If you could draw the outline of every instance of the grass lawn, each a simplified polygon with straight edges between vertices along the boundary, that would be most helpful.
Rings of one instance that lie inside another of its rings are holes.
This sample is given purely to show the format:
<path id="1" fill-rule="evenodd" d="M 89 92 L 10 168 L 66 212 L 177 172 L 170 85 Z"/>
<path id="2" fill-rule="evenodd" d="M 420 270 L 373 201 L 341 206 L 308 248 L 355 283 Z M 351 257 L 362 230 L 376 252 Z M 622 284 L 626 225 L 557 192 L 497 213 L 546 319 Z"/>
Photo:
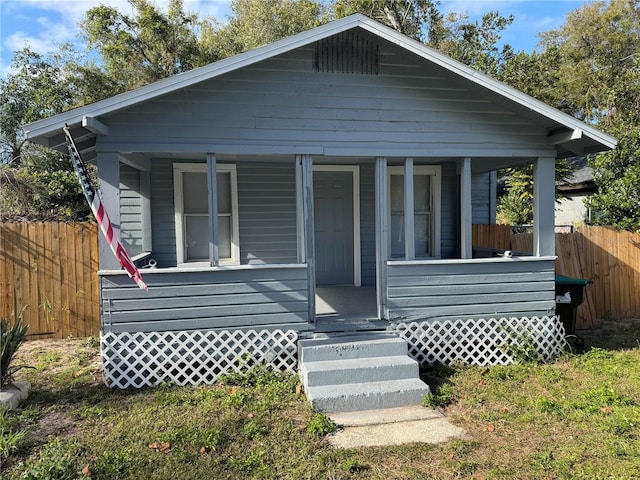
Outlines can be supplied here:
<path id="1" fill-rule="evenodd" d="M 639 319 L 605 323 L 605 329 L 584 336 L 590 349 L 582 355 L 567 356 L 545 365 L 526 364 L 507 367 L 467 367 L 431 369 L 424 376 L 438 386 L 430 402 L 445 411 L 452 422 L 468 431 L 467 438 L 440 445 L 413 444 L 395 447 L 340 450 L 332 448 L 322 435 L 330 428 L 323 416 L 314 416 L 303 395 L 297 392 L 297 377 L 255 370 L 248 376 L 228 378 L 213 387 L 167 387 L 126 391 L 110 391 L 101 383 L 98 346 L 94 340 L 36 341 L 23 345 L 18 362 L 35 366 L 34 370 L 22 370 L 18 376 L 33 383 L 29 399 L 16 411 L 0 411 L 0 477 L 8 479 L 246 479 L 444 479 L 463 478 L 486 479 L 640 479 L 640 323 Z"/>

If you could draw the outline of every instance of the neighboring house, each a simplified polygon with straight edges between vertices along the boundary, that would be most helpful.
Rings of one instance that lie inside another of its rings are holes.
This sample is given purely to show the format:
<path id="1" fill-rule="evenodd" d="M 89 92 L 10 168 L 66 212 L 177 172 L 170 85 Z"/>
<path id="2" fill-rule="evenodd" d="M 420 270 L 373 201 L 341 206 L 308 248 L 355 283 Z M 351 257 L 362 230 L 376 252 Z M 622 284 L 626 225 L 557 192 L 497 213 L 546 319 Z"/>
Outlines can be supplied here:
<path id="1" fill-rule="evenodd" d="M 554 159 L 612 149 L 615 139 L 585 124 L 362 15 L 357 14 L 280 41 L 27 126 L 26 138 L 63 151 L 62 125 L 69 124 L 85 158 L 96 162 L 105 206 L 131 255 L 149 251 L 158 268 L 142 270 L 150 291 L 139 290 L 119 266 L 103 240 L 99 276 L 104 356 L 112 383 L 118 384 L 118 362 L 136 364 L 148 378 L 153 368 L 134 363 L 149 355 L 155 364 L 175 362 L 172 351 L 189 352 L 194 339 L 182 332 L 203 332 L 197 339 L 231 351 L 232 358 L 248 341 L 268 359 L 281 354 L 277 343 L 317 329 L 325 315 L 318 311 L 316 292 L 356 297 L 366 290 L 372 292 L 360 315 L 388 322 L 542 316 L 554 313 Z M 472 258 L 471 225 L 492 222 L 496 169 L 533 162 L 536 200 L 533 257 Z M 338 320 L 355 301 L 334 302 L 330 317 Z M 162 332 L 172 332 L 177 343 L 169 353 Z M 259 332 L 249 339 L 242 336 L 250 330 Z M 194 363 L 189 353 L 181 365 Z"/>
<path id="2" fill-rule="evenodd" d="M 588 156 L 578 156 L 567 160 L 573 169 L 573 174 L 563 183 L 558 185 L 557 189 L 562 193 L 563 197 L 556 203 L 555 212 L 555 223 L 559 226 L 580 226 L 585 224 L 590 218 L 590 213 L 589 208 L 585 205 L 585 200 L 597 190 L 593 177 L 593 169 L 587 165 Z"/>

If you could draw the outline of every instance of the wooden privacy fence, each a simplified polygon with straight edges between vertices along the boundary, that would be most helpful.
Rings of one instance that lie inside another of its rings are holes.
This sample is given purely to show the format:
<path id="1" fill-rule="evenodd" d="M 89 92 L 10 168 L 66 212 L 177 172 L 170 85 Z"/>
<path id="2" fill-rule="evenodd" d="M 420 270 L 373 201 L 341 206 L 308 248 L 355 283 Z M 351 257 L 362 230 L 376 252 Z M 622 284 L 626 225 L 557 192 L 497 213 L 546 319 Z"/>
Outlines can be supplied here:
<path id="1" fill-rule="evenodd" d="M 582 227 L 573 233 L 556 233 L 556 273 L 572 277 L 590 279 L 595 283 L 586 287 L 584 302 L 577 310 L 577 329 L 585 329 L 600 326 L 599 318 L 612 317 L 620 318 L 636 316 L 640 316 L 640 234 L 614 230 L 606 227 Z M 504 225 L 474 225 L 474 245 L 500 249 L 508 248 L 514 251 L 531 253 L 533 249 L 533 238 L 531 233 L 521 233 L 511 234 L 509 247 L 504 246 Z"/>
<path id="2" fill-rule="evenodd" d="M 24 322 L 29 325 L 28 335 L 30 339 L 51 337 L 60 338 L 98 335 L 100 330 L 97 274 L 99 261 L 98 256 L 98 236 L 96 224 L 88 223 L 0 223 L 0 316 L 6 318 L 22 311 Z"/>
<path id="3" fill-rule="evenodd" d="M 98 236 L 96 224 L 87 223 L 73 224 L 55 223 L 0 223 L 0 316 L 9 317 L 23 309 L 23 319 L 29 326 L 30 338 L 98 335 L 100 327 L 97 274 L 98 266 Z M 572 233 L 556 234 L 556 272 L 567 276 L 591 279 L 595 283 L 587 287 L 584 302 L 578 309 L 577 328 L 591 328 L 598 325 L 598 319 L 606 317 L 623 317 L 640 316 L 640 233 L 622 232 L 603 227 L 584 227 Z M 509 226 L 497 225 L 473 225 L 473 246 L 501 249 L 510 249 L 517 252 L 532 252 L 532 235 L 525 233 L 512 234 Z"/>

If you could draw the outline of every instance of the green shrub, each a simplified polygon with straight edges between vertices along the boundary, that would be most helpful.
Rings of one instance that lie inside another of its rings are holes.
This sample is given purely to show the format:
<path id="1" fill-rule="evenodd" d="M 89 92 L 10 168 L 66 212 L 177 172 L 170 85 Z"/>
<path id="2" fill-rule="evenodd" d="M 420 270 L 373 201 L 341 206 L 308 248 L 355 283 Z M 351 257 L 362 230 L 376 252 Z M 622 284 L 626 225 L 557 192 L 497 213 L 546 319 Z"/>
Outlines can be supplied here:
<path id="1" fill-rule="evenodd" d="M 306 428 L 308 432 L 317 436 L 324 436 L 334 432 L 337 428 L 335 423 L 331 419 L 321 412 L 316 412 L 307 424 Z"/>
<path id="2" fill-rule="evenodd" d="M 16 354 L 20 346 L 25 339 L 28 326 L 23 324 L 22 319 L 22 313 L 14 317 L 13 324 L 8 318 L 0 318 L 0 388 L 10 385 L 13 380 L 14 373 L 27 366 L 21 365 L 12 365 Z"/>
<path id="3" fill-rule="evenodd" d="M 451 383 L 448 382 L 432 388 L 430 393 L 426 394 L 422 402 L 422 406 L 428 408 L 444 407 L 453 402 L 455 386 Z"/>

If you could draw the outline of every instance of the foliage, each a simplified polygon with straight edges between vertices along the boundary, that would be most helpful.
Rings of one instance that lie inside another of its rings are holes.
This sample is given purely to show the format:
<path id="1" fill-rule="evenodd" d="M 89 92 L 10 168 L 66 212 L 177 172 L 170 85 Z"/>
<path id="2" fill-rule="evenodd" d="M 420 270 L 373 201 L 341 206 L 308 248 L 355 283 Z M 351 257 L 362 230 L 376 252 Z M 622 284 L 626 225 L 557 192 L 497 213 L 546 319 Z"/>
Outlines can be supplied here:
<path id="1" fill-rule="evenodd" d="M 311 0 L 232 0 L 231 5 L 231 14 L 227 23 L 215 28 L 215 24 L 209 24 L 208 36 L 203 34 L 202 43 L 208 45 L 213 57 L 223 58 L 249 50 L 315 27 L 328 20 L 325 9 L 322 3 Z"/>
<path id="2" fill-rule="evenodd" d="M 306 428 L 308 432 L 317 436 L 325 436 L 329 434 L 334 432 L 337 428 L 335 422 L 328 417 L 322 412 L 316 412 L 307 424 Z"/>
<path id="3" fill-rule="evenodd" d="M 506 169 L 501 172 L 505 180 L 505 193 L 498 199 L 497 206 L 497 218 L 500 223 L 515 225 L 525 225 L 533 223 L 533 189 L 534 185 L 533 176 L 533 164 L 528 166 L 511 168 Z M 572 168 L 566 160 L 562 159 L 556 161 L 555 174 L 556 185 L 566 183 L 572 172 Z M 562 198 L 562 194 L 556 189 L 556 199 Z"/>
<path id="4" fill-rule="evenodd" d="M 512 49 L 508 45 L 498 48 L 501 32 L 514 21 L 513 16 L 505 17 L 494 11 L 484 14 L 480 21 L 470 21 L 466 13 L 451 13 L 445 16 L 440 10 L 438 1 L 428 0 L 414 0 L 402 1 L 386 0 L 373 2 L 369 0 L 335 0 L 332 7 L 335 17 L 340 18 L 358 12 L 362 13 L 393 28 L 398 31 L 446 54 L 457 60 L 485 73 L 495 74 L 506 57 L 512 54 Z"/>
<path id="5" fill-rule="evenodd" d="M 18 350 L 26 338 L 26 334 L 28 329 L 28 325 L 23 324 L 21 314 L 14 317 L 13 321 L 7 318 L 0 318 L 0 388 L 3 388 L 11 384 L 14 376 L 18 371 L 27 367 L 23 365 L 16 365 L 14 361 Z"/>
<path id="6" fill-rule="evenodd" d="M 64 69 L 61 65 L 64 56 L 61 52 L 48 57 L 26 48 L 14 53 L 11 66 L 15 73 L 9 74 L 6 79 L 0 79 L 0 164 L 4 163 L 16 168 L 23 164 L 23 152 L 25 148 L 25 139 L 21 131 L 22 125 L 60 112 L 70 107 L 73 103 L 73 96 L 64 77 Z"/>
<path id="7" fill-rule="evenodd" d="M 599 1 L 586 4 L 569 14 L 564 25 L 542 35 L 542 45 L 548 50 L 552 49 L 557 52 L 556 90 L 563 93 L 570 113 L 619 137 L 620 141 L 615 151 L 599 155 L 591 164 L 598 191 L 589 201 L 592 212 L 592 223 L 600 225 L 610 225 L 621 229 L 636 230 L 640 228 L 640 169 L 637 152 L 640 148 L 640 55 L 640 2 L 636 0 L 611 0 L 607 2 Z"/>
<path id="8" fill-rule="evenodd" d="M 0 219 L 4 221 L 79 221 L 94 220 L 68 156 L 34 145 L 30 145 L 28 156 L 23 153 L 23 164 L 20 169 L 0 165 Z M 88 165 L 88 169 L 95 183 L 95 166 Z"/>
<path id="9" fill-rule="evenodd" d="M 21 409 L 7 412 L 8 429 L 27 432 L 25 437 L 3 466 L 3 479 L 52 478 L 82 478 L 81 469 L 93 478 L 159 479 L 164 478 L 292 479 L 309 478 L 371 479 L 392 478 L 558 478 L 586 480 L 596 478 L 639 478 L 640 470 L 639 418 L 640 414 L 640 352 L 635 341 L 640 335 L 640 320 L 606 322 L 602 330 L 585 334 L 588 345 L 599 345 L 583 355 L 562 357 L 552 363 L 486 367 L 461 367 L 448 371 L 440 366 L 430 374 L 449 380 L 454 398 L 446 410 L 447 419 L 466 431 L 465 438 L 434 445 L 419 443 L 397 446 L 341 450 L 305 428 L 314 415 L 304 396 L 295 393 L 296 375 L 283 375 L 283 380 L 247 381 L 255 386 L 222 384 L 194 387 L 167 386 L 130 391 L 109 390 L 87 373 L 99 358 L 99 349 L 88 349 L 84 340 L 47 341 L 30 350 L 21 351 L 21 361 L 34 364 L 42 354 L 55 359 L 42 371 L 25 371 L 35 387 Z M 244 399 L 240 405 L 230 404 L 227 399 L 241 394 Z M 78 366 L 77 357 L 92 353 L 85 366 Z M 169 443 L 165 451 L 150 446 Z M 51 434 L 51 420 L 55 420 L 55 434 Z"/>
<path id="10" fill-rule="evenodd" d="M 115 88 L 118 92 L 126 91 L 191 69 L 201 63 L 197 34 L 198 23 L 196 15 L 185 12 L 182 0 L 170 0 L 167 12 L 162 12 L 149 0 L 129 0 L 133 10 L 133 15 L 125 15 L 113 7 L 102 5 L 89 9 L 80 25 L 89 48 L 95 48 L 100 55 L 106 76 L 113 81 Z"/>
<path id="11" fill-rule="evenodd" d="M 634 231 L 640 230 L 640 125 L 621 133 L 617 147 L 614 151 L 598 155 L 591 163 L 594 170 L 594 180 L 598 188 L 598 192 L 589 198 L 588 203 L 592 213 L 591 223 L 597 225 L 609 225 L 616 228 Z"/>
<path id="12" fill-rule="evenodd" d="M 430 386 L 431 392 L 426 394 L 422 402 L 422 406 L 428 408 L 445 407 L 453 402 L 455 389 L 452 383 L 446 382 L 436 386 Z"/>
<path id="13" fill-rule="evenodd" d="M 8 409 L 4 407 L 0 407 L 0 469 L 2 466 L 3 462 L 7 461 L 13 453 L 19 449 L 24 440 L 26 433 L 23 431 L 14 431 L 11 424 L 12 423 L 8 417 Z"/>
<path id="14" fill-rule="evenodd" d="M 568 14 L 565 23 L 557 29 L 546 32 L 541 35 L 541 46 L 547 50 L 556 48 L 558 57 L 556 89 L 563 92 L 572 106 L 571 113 L 576 117 L 606 128 L 612 117 L 625 111 L 637 118 L 639 101 L 637 79 L 637 56 L 640 43 L 640 9 L 638 0 L 611 0 L 607 2 L 597 1 L 588 3 Z"/>

